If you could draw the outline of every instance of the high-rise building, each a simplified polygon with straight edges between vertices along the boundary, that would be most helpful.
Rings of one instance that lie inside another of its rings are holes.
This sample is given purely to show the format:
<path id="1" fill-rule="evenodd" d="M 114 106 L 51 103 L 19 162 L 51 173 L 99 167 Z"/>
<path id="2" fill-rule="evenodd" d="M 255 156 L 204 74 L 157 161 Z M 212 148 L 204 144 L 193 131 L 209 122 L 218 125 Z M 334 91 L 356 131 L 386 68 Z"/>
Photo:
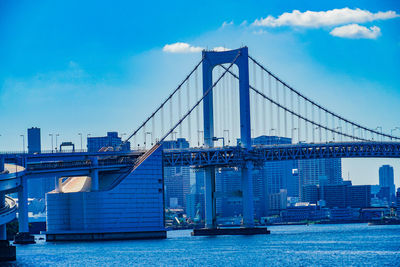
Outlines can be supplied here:
<path id="1" fill-rule="evenodd" d="M 27 129 L 28 143 L 28 153 L 40 153 L 41 151 L 41 139 L 40 128 L 34 127 Z"/>
<path id="2" fill-rule="evenodd" d="M 400 186 L 398 189 L 397 187 L 396 198 L 396 205 L 398 213 L 399 218 L 400 216 Z"/>
<path id="3" fill-rule="evenodd" d="M 379 168 L 379 183 L 380 187 L 389 187 L 390 195 L 390 199 L 388 199 L 389 203 L 389 205 L 391 201 L 394 200 L 395 192 L 394 176 L 393 167 L 389 165 L 384 165 Z"/>
<path id="4" fill-rule="evenodd" d="M 352 208 L 364 208 L 371 207 L 371 186 L 369 185 L 352 185 L 350 191 L 350 197 L 351 195 L 350 203 Z"/>
<path id="5" fill-rule="evenodd" d="M 217 191 L 219 196 L 216 200 L 216 212 L 219 217 L 231 217 L 238 216 L 243 214 L 242 206 L 242 202 L 241 191 L 242 191 L 241 184 L 241 171 L 236 168 L 218 168 L 216 171 L 216 193 Z"/>
<path id="6" fill-rule="evenodd" d="M 299 176 L 297 175 L 298 161 L 290 160 L 284 161 L 266 162 L 261 170 L 253 170 L 253 183 L 255 202 L 255 210 L 261 216 L 268 216 L 271 197 L 268 195 L 275 194 L 279 194 L 282 190 L 286 190 L 288 197 L 299 197 Z M 275 136 L 260 136 L 252 139 L 253 145 L 268 145 L 291 144 L 292 140 L 290 138 Z M 256 205 L 257 201 L 260 205 Z"/>
<path id="7" fill-rule="evenodd" d="M 180 207 L 186 209 L 187 205 L 186 201 L 186 197 L 190 192 L 190 167 L 165 167 L 164 172 L 165 202 L 167 207 L 171 208 Z M 189 148 L 189 143 L 186 139 L 182 138 L 176 139 L 178 140 L 166 141 L 162 144 L 164 149 L 185 148 Z"/>
<path id="8" fill-rule="evenodd" d="M 281 189 L 279 193 L 277 193 L 269 194 L 269 210 L 273 213 L 279 212 L 287 208 L 287 190 L 285 189 Z"/>
<path id="9" fill-rule="evenodd" d="M 320 199 L 320 195 L 318 186 L 316 185 L 305 185 L 303 188 L 302 193 L 303 191 L 303 197 L 302 201 L 305 202 L 307 202 L 311 204 L 317 204 L 317 203 Z"/>
<path id="10" fill-rule="evenodd" d="M 105 147 L 112 147 L 114 150 L 120 147 L 121 151 L 130 151 L 130 142 L 127 142 L 121 146 L 122 142 L 122 141 L 121 137 L 118 137 L 118 132 L 107 132 L 107 136 L 103 137 L 88 137 L 87 140 L 87 146 L 88 152 L 96 152 Z"/>
<path id="11" fill-rule="evenodd" d="M 300 160 L 298 161 L 299 171 L 299 185 L 300 197 L 303 198 L 302 189 L 307 185 L 320 185 L 324 184 L 335 185 L 342 184 L 342 177 L 341 158 L 330 158 L 328 159 L 314 159 Z"/>

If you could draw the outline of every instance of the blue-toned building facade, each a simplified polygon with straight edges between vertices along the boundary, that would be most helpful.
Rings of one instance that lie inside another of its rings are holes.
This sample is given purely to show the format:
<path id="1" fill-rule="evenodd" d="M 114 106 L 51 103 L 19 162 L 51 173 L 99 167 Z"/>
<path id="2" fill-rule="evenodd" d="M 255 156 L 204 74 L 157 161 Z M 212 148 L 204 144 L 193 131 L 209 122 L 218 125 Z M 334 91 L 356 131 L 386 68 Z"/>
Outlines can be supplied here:
<path id="1" fill-rule="evenodd" d="M 122 141 L 121 137 L 118 137 L 118 132 L 107 132 L 107 136 L 101 137 L 88 137 L 87 140 L 87 146 L 88 152 L 96 152 L 105 147 L 113 147 L 111 148 L 116 149 L 120 147 L 122 151 L 130 151 L 131 147 L 130 146 L 130 142 L 126 142 L 126 143 L 121 146 L 122 143 Z"/>

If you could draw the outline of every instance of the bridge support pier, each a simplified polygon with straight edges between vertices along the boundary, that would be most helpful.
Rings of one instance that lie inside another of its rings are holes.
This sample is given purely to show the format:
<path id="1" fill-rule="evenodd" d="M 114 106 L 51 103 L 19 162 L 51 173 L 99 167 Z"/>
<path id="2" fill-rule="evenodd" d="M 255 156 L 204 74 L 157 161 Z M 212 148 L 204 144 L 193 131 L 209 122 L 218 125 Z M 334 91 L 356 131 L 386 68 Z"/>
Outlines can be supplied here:
<path id="1" fill-rule="evenodd" d="M 252 177 L 253 163 L 251 162 L 246 162 L 246 166 L 241 169 L 242 179 L 241 178 L 242 184 L 242 189 L 243 195 L 242 195 L 243 217 L 243 222 L 244 226 L 250 228 L 254 227 L 254 208 L 253 185 L 253 181 Z"/>
<path id="2" fill-rule="evenodd" d="M 216 227 L 216 209 L 215 188 L 215 167 L 206 167 L 205 170 L 205 227 L 208 229 L 215 229 Z"/>
<path id="3" fill-rule="evenodd" d="M 90 174 L 91 176 L 91 190 L 94 191 L 98 191 L 99 189 L 99 181 L 98 168 L 97 170 L 98 164 L 98 159 L 97 157 L 93 157 L 92 159 L 91 157 L 91 162 L 93 166 L 95 169 L 92 170 Z"/>
<path id="4" fill-rule="evenodd" d="M 26 176 L 22 176 L 21 179 L 21 185 L 18 192 L 18 213 L 19 231 L 16 235 L 14 239 L 14 244 L 33 244 L 35 243 L 34 238 L 34 236 L 30 235 L 29 231 L 28 210 L 28 199 L 27 184 L 27 180 Z"/>

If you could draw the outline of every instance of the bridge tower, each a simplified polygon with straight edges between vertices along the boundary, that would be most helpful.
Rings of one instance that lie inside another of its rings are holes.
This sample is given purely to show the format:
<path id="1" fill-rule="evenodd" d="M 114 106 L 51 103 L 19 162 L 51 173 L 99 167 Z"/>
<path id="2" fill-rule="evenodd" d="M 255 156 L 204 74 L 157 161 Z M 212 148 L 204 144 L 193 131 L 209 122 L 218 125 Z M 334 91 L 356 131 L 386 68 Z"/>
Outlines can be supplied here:
<path id="1" fill-rule="evenodd" d="M 203 51 L 203 61 L 202 65 L 203 79 L 203 95 L 212 86 L 213 78 L 212 72 L 215 66 L 232 62 L 236 59 L 235 64 L 239 70 L 239 88 L 240 122 L 240 145 L 244 148 L 250 150 L 252 146 L 251 141 L 250 108 L 249 81 L 248 52 L 248 47 L 243 47 L 239 49 L 220 52 L 212 51 Z M 242 174 L 243 210 L 243 219 L 245 227 L 254 227 L 254 221 L 253 184 L 252 175 L 253 163 L 249 161 L 245 163 L 241 170 Z M 215 187 L 215 167 L 206 167 L 205 172 L 205 213 L 206 227 L 211 229 L 216 228 L 216 210 Z M 204 98 L 203 106 L 204 126 L 204 142 L 207 147 L 213 147 L 214 128 L 213 107 L 213 90 Z"/>

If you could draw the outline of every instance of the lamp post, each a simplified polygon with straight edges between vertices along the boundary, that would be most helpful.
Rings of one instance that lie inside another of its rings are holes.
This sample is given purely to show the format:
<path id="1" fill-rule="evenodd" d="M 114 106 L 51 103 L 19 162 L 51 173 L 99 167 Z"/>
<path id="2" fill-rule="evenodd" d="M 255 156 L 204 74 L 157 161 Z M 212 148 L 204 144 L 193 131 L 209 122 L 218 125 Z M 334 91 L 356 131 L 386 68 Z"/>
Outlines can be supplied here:
<path id="1" fill-rule="evenodd" d="M 23 150 L 22 151 L 25 155 L 25 137 L 23 134 L 19 136 L 22 137 L 23 145 Z"/>
<path id="2" fill-rule="evenodd" d="M 59 135 L 60 134 L 56 134 L 55 137 L 56 142 L 55 144 L 55 146 L 56 144 L 55 149 L 57 153 L 57 145 L 58 147 L 57 139 Z"/>
<path id="3" fill-rule="evenodd" d="M 53 154 L 53 134 L 49 134 L 50 137 L 51 135 L 51 151 Z"/>
<path id="4" fill-rule="evenodd" d="M 80 137 L 80 145 L 81 153 L 83 149 L 82 146 L 82 133 L 78 133 L 78 134 Z"/>
<path id="5" fill-rule="evenodd" d="M 391 137 L 392 135 L 393 137 L 393 132 L 397 130 L 400 130 L 400 127 L 396 127 L 393 129 L 391 129 Z M 392 141 L 392 137 L 391 138 Z M 1 135 L 0 134 L 0 136 L 1 136 Z"/>

